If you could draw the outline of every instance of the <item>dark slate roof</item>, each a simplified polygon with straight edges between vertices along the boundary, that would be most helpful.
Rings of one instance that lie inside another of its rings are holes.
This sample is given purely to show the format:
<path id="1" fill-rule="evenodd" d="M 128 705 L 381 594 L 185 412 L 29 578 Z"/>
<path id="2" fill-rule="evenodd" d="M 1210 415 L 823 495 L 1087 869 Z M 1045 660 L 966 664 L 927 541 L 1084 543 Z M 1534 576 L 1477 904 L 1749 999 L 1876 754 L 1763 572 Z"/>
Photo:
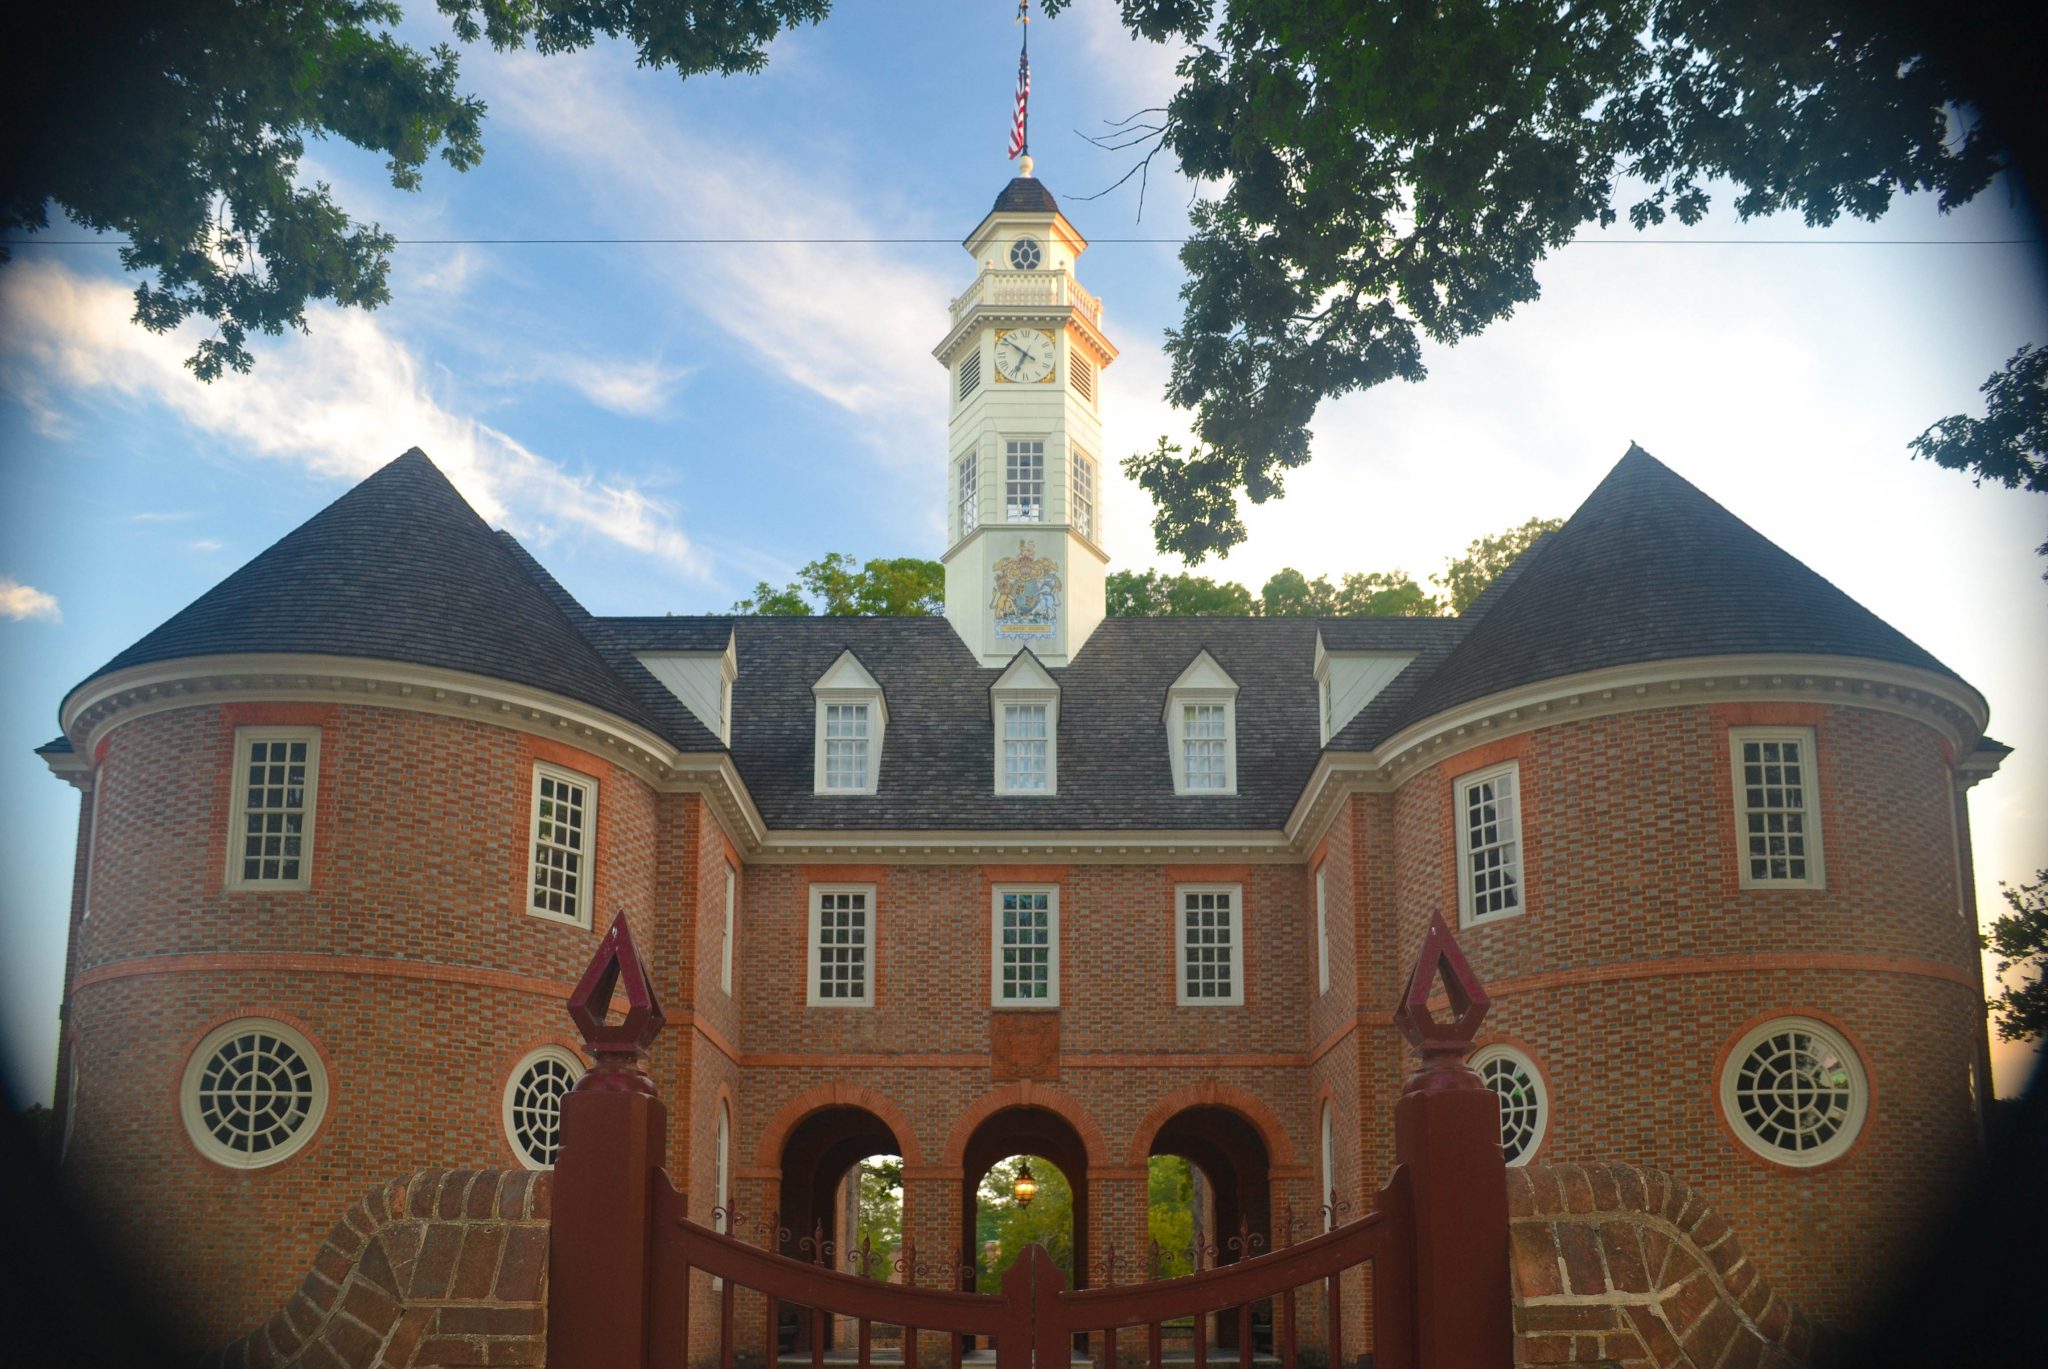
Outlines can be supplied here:
<path id="1" fill-rule="evenodd" d="M 1634 444 L 1566 524 L 1525 555 L 1525 563 L 1394 722 L 1397 728 L 1502 690 L 1595 669 L 1639 662 L 1732 654 L 1801 654 L 1855 657 L 1913 666 L 1956 678 L 1953 671 Z"/>
<path id="2" fill-rule="evenodd" d="M 992 208 L 991 213 L 1016 212 L 1039 212 L 1056 213 L 1060 212 L 1056 201 L 1048 189 L 1035 177 L 1017 177 L 1010 181 L 998 195 Z"/>
<path id="3" fill-rule="evenodd" d="M 75 750 L 68 736 L 60 736 L 34 749 L 36 754 L 46 756 L 71 754 Z"/>
<path id="4" fill-rule="evenodd" d="M 527 563 L 490 529 L 417 447 L 382 468 L 94 673 L 90 679 L 134 665 L 215 654 L 300 653 L 373 658 L 469 672 L 533 687 L 589 704 L 646 727 L 657 726 L 548 590 L 532 579 Z"/>

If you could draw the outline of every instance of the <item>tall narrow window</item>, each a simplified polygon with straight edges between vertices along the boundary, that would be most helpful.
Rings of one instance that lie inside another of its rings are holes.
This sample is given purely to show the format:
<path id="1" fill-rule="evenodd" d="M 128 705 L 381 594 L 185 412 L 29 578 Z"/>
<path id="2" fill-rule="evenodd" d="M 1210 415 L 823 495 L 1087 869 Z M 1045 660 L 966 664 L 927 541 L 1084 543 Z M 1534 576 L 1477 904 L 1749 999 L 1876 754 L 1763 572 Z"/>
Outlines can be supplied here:
<path id="1" fill-rule="evenodd" d="M 826 706 L 826 789 L 831 790 L 860 791 L 871 787 L 868 777 L 869 741 L 868 704 L 830 704 Z"/>
<path id="2" fill-rule="evenodd" d="M 1335 1156 L 1332 1109 L 1329 1103 L 1325 1101 L 1321 1114 L 1321 1202 L 1325 1232 L 1333 1228 L 1336 1203 L 1336 1177 L 1334 1172 Z"/>
<path id="3" fill-rule="evenodd" d="M 1177 942 L 1179 1004 L 1183 1006 L 1231 1006 L 1243 1003 L 1242 936 L 1239 916 L 1242 899 L 1242 886 L 1181 886 L 1177 891 L 1179 923 Z"/>
<path id="4" fill-rule="evenodd" d="M 714 1158 L 714 1196 L 713 1223 L 715 1231 L 725 1232 L 729 1227 L 730 1204 L 730 1182 L 729 1165 L 730 1143 L 730 1106 L 721 1098 L 717 1123 Z"/>
<path id="5" fill-rule="evenodd" d="M 812 886 L 811 895 L 810 1006 L 871 1006 L 873 1002 L 872 959 L 874 886 Z"/>
<path id="6" fill-rule="evenodd" d="M 971 452 L 959 458 L 956 465 L 957 481 L 957 510 L 959 535 L 964 537 L 978 526 L 979 518 L 978 485 L 978 455 Z"/>
<path id="7" fill-rule="evenodd" d="M 992 1001 L 995 1005 L 1058 1006 L 1057 889 L 998 889 L 994 892 Z"/>
<path id="8" fill-rule="evenodd" d="M 730 996 L 733 986 L 734 943 L 736 931 L 736 905 L 737 883 L 735 870 L 729 864 L 725 868 L 724 936 L 721 951 L 721 989 Z"/>
<path id="9" fill-rule="evenodd" d="M 528 912 L 585 927 L 590 925 L 589 897 L 590 849 L 595 830 L 597 787 L 595 780 L 545 763 L 536 763 L 531 821 L 532 855 Z"/>
<path id="10" fill-rule="evenodd" d="M 243 727 L 236 732 L 236 784 L 230 832 L 228 881 L 229 887 L 302 888 L 309 886 L 319 738 L 318 730 Z"/>
<path id="11" fill-rule="evenodd" d="M 1235 725 L 1238 684 L 1206 649 L 1199 652 L 1168 689 L 1163 718 L 1176 794 L 1227 796 L 1237 794 L 1237 774 L 1235 762 Z"/>
<path id="12" fill-rule="evenodd" d="M 1039 522 L 1044 520 L 1044 442 L 1040 440 L 1006 442 L 1005 471 L 1006 518 L 1012 522 Z"/>
<path id="13" fill-rule="evenodd" d="M 1043 792 L 1047 787 L 1048 732 L 1047 723 L 1048 706 L 1043 704 L 1008 705 L 1004 709 L 1004 788 L 1006 792 Z"/>
<path id="14" fill-rule="evenodd" d="M 1079 450 L 1074 450 L 1071 457 L 1072 471 L 1072 503 L 1071 520 L 1076 530 L 1083 536 L 1092 540 L 1096 537 L 1095 516 L 1095 468 L 1093 460 Z"/>
<path id="15" fill-rule="evenodd" d="M 1458 842 L 1462 871 L 1459 894 L 1463 926 L 1523 912 L 1521 850 L 1519 835 L 1518 767 L 1514 763 L 1459 779 L 1455 785 L 1458 809 Z"/>
<path id="16" fill-rule="evenodd" d="M 1814 735 L 1811 729 L 1740 730 L 1731 735 L 1742 887 L 1823 886 L 1818 815 L 1813 773 Z"/>
<path id="17" fill-rule="evenodd" d="M 1222 790 L 1228 787 L 1227 764 L 1227 728 L 1224 705 L 1219 704 L 1187 705 L 1184 710 L 1184 741 L 1186 760 L 1187 788 L 1191 790 Z"/>
<path id="18" fill-rule="evenodd" d="M 1317 959 L 1319 993 L 1328 993 L 1330 984 L 1329 948 L 1326 869 L 1318 868 L 1315 879 L 1315 904 Z"/>

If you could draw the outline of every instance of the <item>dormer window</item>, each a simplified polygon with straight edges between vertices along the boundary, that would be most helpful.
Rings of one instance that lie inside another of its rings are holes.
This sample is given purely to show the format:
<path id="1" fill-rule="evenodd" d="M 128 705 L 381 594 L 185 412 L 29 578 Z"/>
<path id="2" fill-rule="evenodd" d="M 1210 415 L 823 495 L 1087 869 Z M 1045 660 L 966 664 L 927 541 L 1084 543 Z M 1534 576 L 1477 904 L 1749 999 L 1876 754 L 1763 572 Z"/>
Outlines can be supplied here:
<path id="1" fill-rule="evenodd" d="M 1043 522 L 1045 489 L 1044 441 L 1040 440 L 1012 440 L 1005 443 L 1005 503 L 1007 520 L 1011 522 Z"/>
<path id="2" fill-rule="evenodd" d="M 1050 796 L 1056 793 L 1059 686 L 1028 649 L 1021 651 L 990 689 L 995 744 L 994 782 L 997 795 Z"/>
<path id="3" fill-rule="evenodd" d="M 812 687 L 816 701 L 814 792 L 820 795 L 871 795 L 876 793 L 887 714 L 881 688 L 851 651 L 845 651 Z"/>
<path id="4" fill-rule="evenodd" d="M 1326 745 L 1383 692 L 1417 656 L 1414 651 L 1356 651 L 1328 649 L 1319 630 L 1314 661 L 1314 672 L 1318 687 L 1322 742 Z"/>
<path id="5" fill-rule="evenodd" d="M 1177 795 L 1233 795 L 1237 792 L 1235 758 L 1235 711 L 1238 686 L 1205 649 L 1169 688 L 1164 717 Z"/>

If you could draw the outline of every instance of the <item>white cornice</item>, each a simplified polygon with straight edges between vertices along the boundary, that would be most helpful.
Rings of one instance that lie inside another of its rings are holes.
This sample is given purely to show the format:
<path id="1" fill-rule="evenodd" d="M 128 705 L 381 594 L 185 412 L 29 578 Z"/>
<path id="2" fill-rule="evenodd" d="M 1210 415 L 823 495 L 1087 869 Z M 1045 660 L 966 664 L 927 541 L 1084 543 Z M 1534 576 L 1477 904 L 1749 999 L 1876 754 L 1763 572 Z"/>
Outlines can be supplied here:
<path id="1" fill-rule="evenodd" d="M 1963 757 L 1973 750 L 1988 721 L 1988 703 L 1972 688 L 1948 676 L 1908 666 L 1835 656 L 1737 655 L 1630 664 L 1548 680 L 1487 696 L 1413 724 L 1369 751 L 1324 752 L 1283 828 L 1299 849 L 1309 849 L 1347 793 L 1391 791 L 1417 772 L 1475 745 L 1560 723 L 1646 709 L 1728 702 L 1802 702 L 1855 706 L 1909 718 L 1934 728 Z"/>
<path id="2" fill-rule="evenodd" d="M 1173 861 L 1203 863 L 1293 863 L 1301 855 L 1283 832 L 1218 830 L 1168 831 L 1069 831 L 789 830 L 772 832 L 750 859 L 782 864 L 871 859 L 897 864 L 972 864 L 984 862 L 1122 864 Z"/>

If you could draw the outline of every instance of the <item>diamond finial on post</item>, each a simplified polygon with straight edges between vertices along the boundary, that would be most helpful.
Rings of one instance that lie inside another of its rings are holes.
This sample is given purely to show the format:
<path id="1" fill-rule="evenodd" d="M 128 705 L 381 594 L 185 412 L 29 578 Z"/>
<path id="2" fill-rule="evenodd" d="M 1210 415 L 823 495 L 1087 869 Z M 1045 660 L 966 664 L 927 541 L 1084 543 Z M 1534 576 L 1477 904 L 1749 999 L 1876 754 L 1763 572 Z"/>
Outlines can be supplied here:
<path id="1" fill-rule="evenodd" d="M 1492 1002 L 1440 914 L 1431 917 L 1417 961 L 1393 1017 L 1395 1024 L 1423 1056 L 1423 1067 L 1407 1088 L 1430 1087 L 1422 1082 L 1437 1073 L 1458 1076 L 1461 1087 L 1468 1072 L 1462 1063 Z M 1452 1013 L 1448 1020 L 1439 1020 L 1429 1005 L 1440 979 Z"/>
<path id="2" fill-rule="evenodd" d="M 620 914 L 606 933 L 586 971 L 569 998 L 567 1009 L 595 1061 L 592 1071 L 578 1084 L 578 1088 L 623 1088 L 652 1092 L 651 1080 L 642 1088 L 624 1081 L 634 1078 L 647 1080 L 640 1061 L 665 1024 L 665 1016 L 650 985 L 624 915 Z M 627 1010 L 619 1023 L 606 1022 L 614 991 L 623 991 L 627 1001 Z"/>

